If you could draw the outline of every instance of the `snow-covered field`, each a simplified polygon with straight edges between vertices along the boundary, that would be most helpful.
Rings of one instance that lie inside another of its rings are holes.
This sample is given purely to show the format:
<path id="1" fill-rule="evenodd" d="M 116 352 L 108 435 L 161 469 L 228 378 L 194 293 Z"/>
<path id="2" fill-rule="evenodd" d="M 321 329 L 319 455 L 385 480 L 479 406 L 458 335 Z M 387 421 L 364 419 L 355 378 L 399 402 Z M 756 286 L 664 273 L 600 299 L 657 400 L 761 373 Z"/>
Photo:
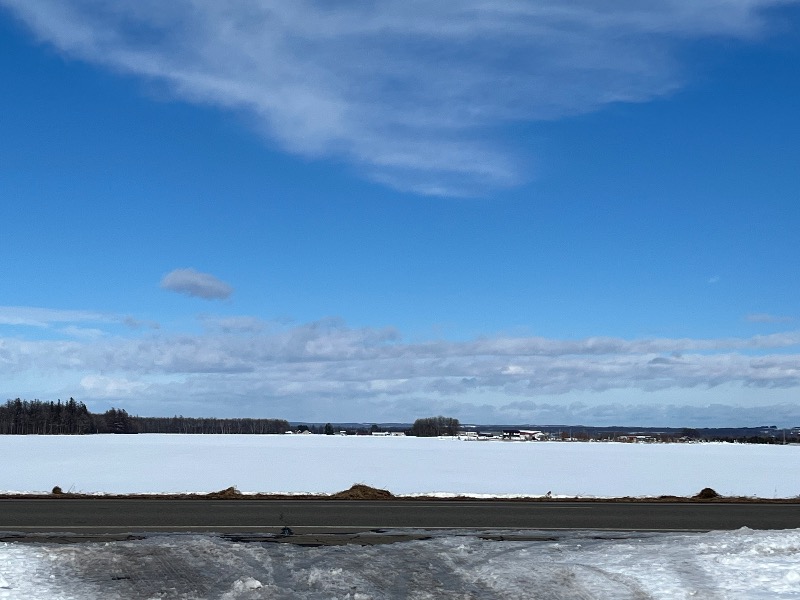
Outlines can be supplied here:
<path id="1" fill-rule="evenodd" d="M 793 476 L 800 461 L 800 446 L 774 446 L 723 444 L 649 444 L 537 442 L 482 442 L 447 439 L 389 437 L 202 435 L 96 435 L 88 436 L 0 436 L 0 456 L 4 457 L 0 477 L 0 492 L 49 492 L 56 484 L 66 491 L 89 493 L 147 493 L 210 492 L 233 486 L 243 492 L 331 493 L 349 488 L 353 483 L 363 483 L 399 494 L 454 494 L 495 496 L 540 495 L 595 497 L 693 495 L 706 486 L 729 496 L 790 497 L 800 496 L 800 479 Z"/>
<path id="2" fill-rule="evenodd" d="M 800 531 L 742 531 L 689 534 L 543 533 L 537 542 L 535 532 L 521 532 L 521 541 L 488 540 L 476 532 L 437 532 L 430 539 L 367 547 L 355 545 L 312 548 L 270 543 L 236 543 L 214 535 L 156 535 L 137 541 L 74 544 L 0 543 L 0 600 L 81 599 L 331 599 L 516 598 L 648 600 L 698 598 L 714 600 L 800 599 Z M 205 436 L 139 435 L 135 436 L 0 436 L 0 491 L 48 492 L 55 486 L 83 493 L 126 493 L 207 492 L 234 486 L 244 492 L 330 493 L 359 481 L 400 494 L 426 493 L 488 495 L 621 496 L 692 495 L 706 486 L 726 495 L 789 497 L 800 495 L 800 481 L 792 477 L 800 458 L 800 447 L 715 444 L 689 445 L 652 445 L 589 443 L 471 442 L 447 439 L 317 436 Z"/>
<path id="3" fill-rule="evenodd" d="M 287 544 L 235 543 L 213 536 L 157 536 L 138 541 L 68 545 L 0 544 L 0 600 L 260 599 L 344 599 L 355 600 L 402 599 L 476 599 L 541 598 L 551 600 L 666 600 L 696 598 L 707 600 L 774 600 L 800 598 L 800 530 L 768 532 L 744 530 L 698 534 L 641 534 L 600 539 L 587 532 L 561 535 L 553 541 L 488 541 L 475 534 L 442 533 L 431 539 L 380 546 L 352 546 L 303 548 Z"/>

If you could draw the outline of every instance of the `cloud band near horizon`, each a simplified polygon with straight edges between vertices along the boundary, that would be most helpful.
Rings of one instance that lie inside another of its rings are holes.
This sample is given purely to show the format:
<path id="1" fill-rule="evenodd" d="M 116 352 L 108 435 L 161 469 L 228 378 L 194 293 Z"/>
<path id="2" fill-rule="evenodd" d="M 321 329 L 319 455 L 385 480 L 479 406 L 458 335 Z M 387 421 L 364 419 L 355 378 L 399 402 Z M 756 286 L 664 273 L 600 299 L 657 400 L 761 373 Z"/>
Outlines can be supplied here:
<path id="1" fill-rule="evenodd" d="M 351 328 L 336 319 L 287 327 L 249 317 L 215 319 L 205 316 L 201 322 L 206 330 L 199 334 L 154 331 L 81 339 L 28 339 L 0 337 L 0 373 L 5 377 L 5 393 L 12 398 L 26 393 L 9 387 L 13 381 L 26 382 L 39 372 L 42 381 L 59 380 L 65 395 L 117 402 L 126 406 L 193 405 L 196 412 L 223 410 L 225 405 L 265 408 L 272 406 L 302 412 L 348 410 L 382 403 L 391 406 L 398 419 L 421 406 L 460 406 L 462 410 L 495 415 L 520 413 L 520 407 L 551 404 L 568 408 L 576 395 L 585 398 L 641 393 L 641 404 L 653 399 L 652 414 L 663 414 L 660 397 L 665 393 L 683 393 L 697 404 L 715 388 L 750 390 L 751 397 L 789 397 L 800 388 L 800 332 L 792 331 L 765 336 L 725 339 L 651 339 L 589 338 L 578 340 L 499 336 L 465 341 L 438 340 L 407 344 L 394 328 Z M 47 388 L 40 382 L 27 393 L 47 397 Z"/>

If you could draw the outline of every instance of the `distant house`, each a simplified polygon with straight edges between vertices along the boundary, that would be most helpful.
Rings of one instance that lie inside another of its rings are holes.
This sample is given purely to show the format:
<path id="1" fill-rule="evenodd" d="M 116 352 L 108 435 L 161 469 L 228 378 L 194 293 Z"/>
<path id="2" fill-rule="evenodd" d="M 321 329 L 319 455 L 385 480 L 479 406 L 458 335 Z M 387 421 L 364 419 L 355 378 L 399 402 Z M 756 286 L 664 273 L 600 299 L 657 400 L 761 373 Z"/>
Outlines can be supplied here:
<path id="1" fill-rule="evenodd" d="M 615 439 L 620 442 L 633 443 L 654 443 L 658 440 L 654 436 L 644 435 L 626 435 L 624 436 L 619 436 Z"/>
<path id="2" fill-rule="evenodd" d="M 504 429 L 502 433 L 502 439 L 506 440 L 519 441 L 546 440 L 548 436 L 544 432 L 537 430 Z"/>

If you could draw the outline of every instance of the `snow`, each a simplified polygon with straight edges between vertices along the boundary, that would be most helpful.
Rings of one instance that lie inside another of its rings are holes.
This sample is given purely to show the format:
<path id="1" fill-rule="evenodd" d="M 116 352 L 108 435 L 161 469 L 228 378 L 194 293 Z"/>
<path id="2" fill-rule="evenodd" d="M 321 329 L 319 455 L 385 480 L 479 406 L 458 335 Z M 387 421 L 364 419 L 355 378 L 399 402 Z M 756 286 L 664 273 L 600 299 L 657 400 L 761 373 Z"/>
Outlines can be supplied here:
<path id="1" fill-rule="evenodd" d="M 502 532 L 503 542 L 490 532 L 426 532 L 428 539 L 373 546 L 348 545 L 311 548 L 282 543 L 238 543 L 216 535 L 151 535 L 139 540 L 74 544 L 0 543 L 0 600 L 190 599 L 290 599 L 483 598 L 538 597 L 553 599 L 703 599 L 717 600 L 800 599 L 800 531 L 741 531 L 697 533 Z M 244 492 L 331 493 L 361 482 L 402 494 L 501 496 L 620 496 L 691 495 L 708 486 L 725 495 L 788 497 L 800 495 L 800 483 L 791 477 L 800 456 L 800 447 L 721 444 L 660 444 L 475 442 L 397 437 L 100 435 L 96 436 L 0 436 L 0 455 L 7 457 L 0 475 L 0 491 L 48 492 L 54 486 L 85 493 L 129 493 L 208 492 L 234 485 Z"/>
<path id="2" fill-rule="evenodd" d="M 694 534 L 599 534 L 595 532 L 562 533 L 553 539 L 551 533 L 520 532 L 520 541 L 507 541 L 516 534 L 504 530 L 505 541 L 492 541 L 479 533 L 442 532 L 429 539 L 381 546 L 335 546 L 312 548 L 270 543 L 236 543 L 212 535 L 155 535 L 142 540 L 68 545 L 7 543 L 0 546 L 1 600 L 188 599 L 377 599 L 474 598 L 489 599 L 538 597 L 552 599 L 632 600 L 636 599 L 775 600 L 800 598 L 800 530 L 762 531 L 743 530 Z"/>
<path id="3" fill-rule="evenodd" d="M 800 480 L 791 476 L 800 460 L 800 446 L 776 446 L 729 444 L 645 444 L 538 442 L 483 442 L 433 438 L 353 436 L 161 435 L 145 434 L 125 436 L 103 435 L 79 436 L 0 436 L 0 455 L 15 458 L 4 462 L 0 475 L 0 492 L 49 492 L 56 484 L 66 491 L 89 493 L 205 493 L 233 486 L 244 493 L 331 493 L 349 488 L 353 483 L 363 483 L 402 495 L 541 496 L 550 491 L 554 497 L 689 496 L 708 486 L 728 496 L 793 497 L 800 495 Z"/>

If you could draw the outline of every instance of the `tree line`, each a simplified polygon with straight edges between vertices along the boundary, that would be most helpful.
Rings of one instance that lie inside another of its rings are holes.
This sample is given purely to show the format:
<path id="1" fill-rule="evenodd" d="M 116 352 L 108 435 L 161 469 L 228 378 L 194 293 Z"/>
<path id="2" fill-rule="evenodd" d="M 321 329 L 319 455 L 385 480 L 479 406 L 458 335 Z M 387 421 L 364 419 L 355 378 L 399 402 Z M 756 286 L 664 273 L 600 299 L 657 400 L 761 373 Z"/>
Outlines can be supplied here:
<path id="1" fill-rule="evenodd" d="M 420 437 L 454 436 L 457 435 L 460 429 L 460 423 L 458 419 L 440 416 L 423 418 L 415 420 L 409 432 L 410 435 Z"/>
<path id="2" fill-rule="evenodd" d="M 298 426 L 298 431 L 302 432 L 307 431 L 314 434 L 334 435 L 338 430 L 348 435 L 368 435 L 379 432 L 401 432 L 409 436 L 424 437 L 451 436 L 457 435 L 461 427 L 458 419 L 440 416 L 417 419 L 410 428 L 390 427 L 384 429 L 376 424 L 372 424 L 368 427 L 364 426 L 355 428 L 351 427 L 335 426 L 328 422 L 324 426 L 316 424 L 302 424 Z"/>
<path id="3" fill-rule="evenodd" d="M 112 408 L 102 413 L 91 413 L 84 403 L 71 398 L 65 402 L 59 401 L 24 400 L 17 398 L 0 405 L 0 435 L 74 435 L 107 433 L 122 434 L 150 433 L 191 434 L 282 434 L 292 429 L 288 421 L 281 419 L 247 418 L 202 418 L 178 416 L 168 417 L 143 417 L 131 415 L 124 409 Z M 458 419 L 438 416 L 418 419 L 406 433 L 413 436 L 428 437 L 457 434 L 460 428 Z M 329 422 L 324 425 L 300 425 L 299 430 L 308 430 L 313 433 L 333 435 L 336 430 Z M 380 430 L 376 424 L 371 427 L 347 432 L 354 434 L 367 434 Z"/>
<path id="4" fill-rule="evenodd" d="M 291 429 L 288 421 L 281 419 L 243 418 L 197 418 L 178 416 L 172 417 L 131 417 L 132 425 L 138 433 L 169 433 L 192 434 L 283 434 Z"/>
<path id="5" fill-rule="evenodd" d="M 74 435 L 104 433 L 128 434 L 141 433 L 224 434 L 282 434 L 290 429 L 288 421 L 281 419 L 236 418 L 232 419 L 182 417 L 142 417 L 130 415 L 123 409 L 112 408 L 102 413 L 91 413 L 84 403 L 71 398 L 67 401 L 47 402 L 36 400 L 22 400 L 18 398 L 0 405 L 0 435 Z"/>
<path id="6" fill-rule="evenodd" d="M 45 435 L 93 433 L 96 428 L 96 415 L 92 415 L 84 404 L 71 398 L 66 402 L 44 402 L 37 400 L 29 401 L 18 399 L 8 400 L 5 405 L 0 406 L 0 434 L 24 435 L 35 434 Z"/>

